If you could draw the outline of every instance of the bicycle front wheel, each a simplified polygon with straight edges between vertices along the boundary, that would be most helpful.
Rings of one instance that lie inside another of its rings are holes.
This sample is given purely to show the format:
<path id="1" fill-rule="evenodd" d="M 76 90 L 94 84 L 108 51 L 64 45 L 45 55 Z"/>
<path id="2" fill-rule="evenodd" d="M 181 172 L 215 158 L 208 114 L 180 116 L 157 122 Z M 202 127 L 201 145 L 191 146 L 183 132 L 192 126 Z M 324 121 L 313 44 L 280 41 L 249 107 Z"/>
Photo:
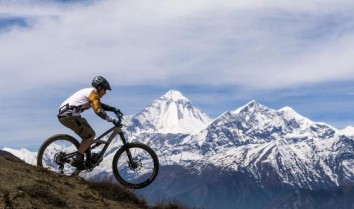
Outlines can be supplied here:
<path id="1" fill-rule="evenodd" d="M 38 152 L 37 157 L 37 166 L 42 167 L 63 175 L 71 175 L 76 172 L 77 169 L 69 164 L 70 160 L 75 156 L 78 148 L 80 144 L 76 139 L 68 135 L 63 134 L 59 134 L 51 137 L 46 140 L 41 146 Z"/>
<path id="2" fill-rule="evenodd" d="M 155 152 L 151 148 L 144 144 L 140 143 L 130 143 L 120 148 L 114 156 L 112 166 L 114 175 L 119 182 L 124 186 L 134 189 L 139 189 L 145 187 L 151 183 L 156 177 L 158 173 L 159 167 L 159 163 L 158 158 Z"/>

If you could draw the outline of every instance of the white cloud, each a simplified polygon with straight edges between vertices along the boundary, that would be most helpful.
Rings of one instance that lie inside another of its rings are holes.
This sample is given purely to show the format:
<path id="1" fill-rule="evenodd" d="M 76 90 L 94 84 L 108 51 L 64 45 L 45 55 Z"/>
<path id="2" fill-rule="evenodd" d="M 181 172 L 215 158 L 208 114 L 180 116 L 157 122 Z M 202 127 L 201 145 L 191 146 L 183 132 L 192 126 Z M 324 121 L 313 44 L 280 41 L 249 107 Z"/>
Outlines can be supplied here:
<path id="1" fill-rule="evenodd" d="M 1 83 L 9 84 L 15 79 L 24 79 L 23 85 L 31 86 L 40 79 L 45 78 L 44 85 L 59 83 L 65 80 L 69 83 L 81 79 L 86 80 L 97 74 L 108 75 L 114 82 L 126 84 L 151 84 L 155 83 L 196 84 L 213 84 L 217 85 L 234 84 L 259 88 L 270 88 L 336 79 L 353 79 L 352 67 L 354 63 L 350 57 L 352 53 L 354 40 L 353 35 L 354 16 L 349 8 L 353 8 L 354 4 L 348 1 L 339 1 L 334 4 L 329 1 L 263 1 L 259 0 L 249 1 L 151 1 L 104 1 L 89 5 L 59 6 L 55 4 L 21 4 L 0 6 L 0 17 L 13 16 L 26 18 L 29 22 L 30 28 L 16 28 L 8 32 L 0 33 L 0 68 L 11 80 L 1 77 Z M 338 18 L 338 22 L 326 22 L 331 18 Z"/>

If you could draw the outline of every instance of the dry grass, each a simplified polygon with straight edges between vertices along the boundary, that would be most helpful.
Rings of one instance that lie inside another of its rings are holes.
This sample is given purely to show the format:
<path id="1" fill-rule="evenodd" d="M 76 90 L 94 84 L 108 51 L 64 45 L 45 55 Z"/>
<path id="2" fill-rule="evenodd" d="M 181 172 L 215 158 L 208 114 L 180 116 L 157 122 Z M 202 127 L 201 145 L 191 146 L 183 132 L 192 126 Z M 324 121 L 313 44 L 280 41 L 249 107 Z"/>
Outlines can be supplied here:
<path id="1" fill-rule="evenodd" d="M 101 195 L 106 198 L 114 201 L 118 201 L 130 203 L 133 203 L 141 207 L 146 208 L 147 202 L 142 198 L 137 197 L 134 193 L 133 193 L 117 184 L 110 182 L 112 181 L 104 180 L 99 181 L 95 180 L 97 181 L 92 181 L 88 182 L 89 187 L 94 190 L 98 192 Z"/>

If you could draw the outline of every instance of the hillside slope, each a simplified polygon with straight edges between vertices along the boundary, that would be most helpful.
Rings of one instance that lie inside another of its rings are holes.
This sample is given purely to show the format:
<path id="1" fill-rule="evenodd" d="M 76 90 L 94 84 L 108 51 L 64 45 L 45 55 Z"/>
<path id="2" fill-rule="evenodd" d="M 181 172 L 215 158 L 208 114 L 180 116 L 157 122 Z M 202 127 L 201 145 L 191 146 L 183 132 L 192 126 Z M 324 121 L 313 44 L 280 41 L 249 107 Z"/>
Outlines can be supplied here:
<path id="1" fill-rule="evenodd" d="M 133 194 L 128 191 L 118 187 L 113 191 L 110 187 L 105 187 L 84 181 L 74 177 L 60 177 L 56 174 L 38 167 L 27 164 L 16 158 L 9 156 L 2 156 L 0 159 L 0 208 L 21 208 L 25 209 L 36 208 L 44 208 L 48 209 L 53 208 L 103 208 L 126 209 L 139 209 L 148 208 L 144 201 L 140 200 Z"/>

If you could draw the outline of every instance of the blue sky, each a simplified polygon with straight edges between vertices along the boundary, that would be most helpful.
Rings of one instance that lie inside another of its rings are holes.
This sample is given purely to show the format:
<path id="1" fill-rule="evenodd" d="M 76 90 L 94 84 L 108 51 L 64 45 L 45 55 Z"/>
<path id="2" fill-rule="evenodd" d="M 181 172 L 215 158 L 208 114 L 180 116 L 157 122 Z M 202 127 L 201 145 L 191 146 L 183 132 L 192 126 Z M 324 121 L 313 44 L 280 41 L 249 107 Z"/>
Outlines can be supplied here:
<path id="1" fill-rule="evenodd" d="M 65 98 L 77 90 L 89 86 L 93 76 L 104 75 L 114 89 L 103 98 L 103 102 L 119 107 L 126 114 L 136 114 L 147 105 L 171 89 L 179 90 L 213 119 L 228 110 L 234 110 L 253 99 L 273 109 L 290 106 L 300 114 L 314 121 L 324 122 L 341 129 L 347 126 L 354 126 L 354 12 L 354 2 L 347 0 L 292 0 L 288 1 L 266 0 L 219 0 L 130 0 L 80 1 L 0 0 L 0 98 L 0 147 L 37 149 L 44 140 L 51 135 L 63 132 L 70 133 L 56 119 L 57 108 Z M 97 133 L 101 133 L 111 125 L 87 111 L 84 116 L 88 117 Z"/>

